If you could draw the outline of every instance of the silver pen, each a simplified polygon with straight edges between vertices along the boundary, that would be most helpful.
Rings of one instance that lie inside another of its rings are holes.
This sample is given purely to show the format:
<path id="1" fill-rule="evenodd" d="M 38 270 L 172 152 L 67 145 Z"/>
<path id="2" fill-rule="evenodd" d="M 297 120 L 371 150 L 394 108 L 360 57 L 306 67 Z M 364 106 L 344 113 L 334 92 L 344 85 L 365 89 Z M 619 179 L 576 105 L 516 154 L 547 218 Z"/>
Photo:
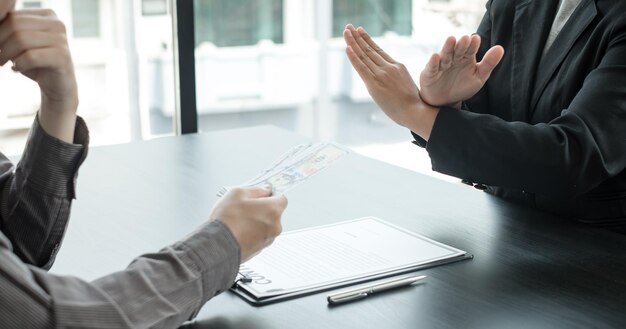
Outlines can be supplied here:
<path id="1" fill-rule="evenodd" d="M 327 300 L 329 304 L 338 304 L 358 300 L 366 297 L 372 294 L 385 291 L 399 287 L 407 286 L 411 285 L 420 280 L 421 280 L 427 277 L 423 275 L 421 276 L 414 276 L 388 280 L 374 285 L 340 292 L 328 295 Z"/>

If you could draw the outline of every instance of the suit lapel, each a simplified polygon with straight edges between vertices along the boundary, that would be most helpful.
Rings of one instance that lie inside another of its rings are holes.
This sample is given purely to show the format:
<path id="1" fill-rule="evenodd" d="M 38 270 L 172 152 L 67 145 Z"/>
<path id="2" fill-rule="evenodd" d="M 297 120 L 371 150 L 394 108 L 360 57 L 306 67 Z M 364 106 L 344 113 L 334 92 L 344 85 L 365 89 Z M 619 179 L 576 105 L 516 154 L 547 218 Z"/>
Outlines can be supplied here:
<path id="1" fill-rule="evenodd" d="M 574 12 L 555 40 L 538 67 L 536 78 L 537 83 L 533 93 L 528 120 L 532 117 L 535 112 L 539 99 L 553 75 L 570 51 L 573 45 L 580 36 L 586 29 L 596 16 L 597 12 L 595 4 L 595 0 L 583 0 L 579 6 Z"/>
<path id="2" fill-rule="evenodd" d="M 513 64 L 511 73 L 512 85 L 515 86 L 511 91 L 512 121 L 526 121 L 529 117 L 529 108 L 530 96 L 533 91 L 535 76 L 539 62 L 541 58 L 541 50 L 547 39 L 558 4 L 558 0 L 526 0 L 516 5 L 513 26 L 513 39 L 512 60 Z"/>

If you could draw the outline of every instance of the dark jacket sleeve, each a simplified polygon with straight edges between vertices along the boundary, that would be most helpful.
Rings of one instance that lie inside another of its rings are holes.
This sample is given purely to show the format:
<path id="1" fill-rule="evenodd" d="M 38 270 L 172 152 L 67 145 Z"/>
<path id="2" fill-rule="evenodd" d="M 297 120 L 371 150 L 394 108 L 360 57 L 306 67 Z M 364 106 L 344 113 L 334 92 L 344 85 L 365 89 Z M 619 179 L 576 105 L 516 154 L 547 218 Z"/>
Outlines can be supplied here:
<path id="1" fill-rule="evenodd" d="M 588 45 L 581 42 L 579 49 L 585 49 L 586 55 L 572 53 L 567 58 L 583 67 L 560 68 L 565 72 L 584 72 L 584 76 L 563 73 L 561 80 L 553 80 L 551 94 L 544 94 L 544 106 L 549 105 L 541 111 L 551 118 L 543 120 L 521 119 L 514 116 L 511 106 L 527 106 L 511 98 L 512 88 L 529 87 L 528 81 L 512 81 L 511 70 L 521 70 L 520 63 L 508 63 L 505 70 L 502 65 L 496 79 L 493 74 L 489 82 L 491 88 L 484 88 L 465 104 L 466 112 L 443 107 L 436 120 L 428 144 L 422 142 L 429 153 L 434 170 L 470 181 L 510 190 L 523 191 L 556 200 L 573 200 L 622 177 L 626 166 L 626 68 L 626 33 L 622 16 L 599 9 L 601 15 L 595 21 L 601 21 Z M 489 1 L 487 11 L 478 30 L 483 42 L 478 56 L 479 61 L 492 42 L 505 42 L 511 56 L 514 46 L 509 31 L 519 5 L 515 2 L 502 2 Z M 534 68 L 523 67 L 530 72 Z M 488 91 L 501 93 L 490 95 Z M 611 191 L 623 188 L 612 187 Z"/>
<path id="2" fill-rule="evenodd" d="M 14 252 L 26 263 L 47 269 L 51 266 L 65 230 L 70 213 L 71 200 L 75 197 L 75 182 L 79 166 L 87 155 L 88 131 L 82 118 L 77 118 L 74 144 L 65 143 L 46 134 L 35 118 L 22 158 L 15 169 L 12 164 L 4 155 L 0 154 L 0 229 L 11 242 Z"/>
<path id="3" fill-rule="evenodd" d="M 614 38 L 598 66 L 587 75 L 582 87 L 569 106 L 560 116 L 547 123 L 531 124 L 520 122 L 508 122 L 496 116 L 442 108 L 436 120 L 427 148 L 432 160 L 433 170 L 485 184 L 519 189 L 546 195 L 577 196 L 589 191 L 604 181 L 621 173 L 626 167 L 626 65 L 626 33 L 619 37 Z"/>

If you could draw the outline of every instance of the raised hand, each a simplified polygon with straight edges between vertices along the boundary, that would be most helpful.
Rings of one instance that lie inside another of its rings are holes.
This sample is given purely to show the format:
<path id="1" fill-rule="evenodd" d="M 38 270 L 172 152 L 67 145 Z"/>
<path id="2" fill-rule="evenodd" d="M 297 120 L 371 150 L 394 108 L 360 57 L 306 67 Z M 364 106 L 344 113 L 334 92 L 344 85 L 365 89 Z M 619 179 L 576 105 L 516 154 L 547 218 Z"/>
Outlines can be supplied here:
<path id="1" fill-rule="evenodd" d="M 51 135 L 67 142 L 72 143 L 78 103 L 77 83 L 75 78 L 74 69 L 67 41 L 65 25 L 56 16 L 53 11 L 45 9 L 10 11 L 0 23 L 0 66 L 6 65 L 10 60 L 13 64 L 13 69 L 36 82 L 40 86 L 42 102 L 39 118 L 42 127 Z"/>
<path id="2" fill-rule="evenodd" d="M 347 45 L 346 52 L 351 63 L 365 84 L 372 98 L 385 114 L 398 124 L 412 130 L 428 141 L 438 109 L 432 107 L 422 101 L 417 86 L 404 65 L 397 62 L 377 45 L 363 28 L 356 29 L 349 23 L 344 31 L 343 35 Z"/>
<path id="3" fill-rule="evenodd" d="M 272 243 L 273 241 L 282 231 L 281 216 L 287 205 L 287 199 L 283 196 L 271 196 L 272 192 L 270 188 L 253 187 L 255 188 L 233 188 L 216 203 L 210 216 L 211 220 L 220 220 L 230 229 L 240 246 L 242 263 L 248 260 Z"/>
<path id="4" fill-rule="evenodd" d="M 433 54 L 420 76 L 420 93 L 422 100 L 433 106 L 441 106 L 446 105 L 460 108 L 460 102 L 468 99 L 477 93 L 483 86 L 489 78 L 492 72 L 504 56 L 504 49 L 500 46 L 495 46 L 488 50 L 479 64 L 475 59 L 482 39 L 477 35 L 461 37 L 458 41 L 453 37 L 449 37 L 445 42 L 441 52 Z"/>
<path id="5" fill-rule="evenodd" d="M 411 120 L 411 107 L 420 101 L 419 91 L 415 83 L 404 65 L 397 62 L 377 45 L 363 28 L 356 29 L 351 25 L 347 25 L 343 35 L 347 45 L 346 52 L 351 63 L 364 82 L 370 94 L 379 107 L 393 120 L 400 125 L 406 126 Z"/>

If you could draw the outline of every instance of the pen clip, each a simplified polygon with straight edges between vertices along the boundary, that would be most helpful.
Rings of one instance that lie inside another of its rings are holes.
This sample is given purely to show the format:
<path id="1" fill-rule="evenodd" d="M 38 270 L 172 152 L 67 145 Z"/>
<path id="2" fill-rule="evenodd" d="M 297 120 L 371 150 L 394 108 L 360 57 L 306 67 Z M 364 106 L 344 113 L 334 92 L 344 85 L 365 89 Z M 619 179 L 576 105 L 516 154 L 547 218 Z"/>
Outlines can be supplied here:
<path id="1" fill-rule="evenodd" d="M 364 298 L 368 296 L 368 292 L 362 292 L 356 294 L 341 296 L 328 296 L 327 299 L 330 304 L 335 304 L 344 303 L 357 300 Z"/>
<path id="2" fill-rule="evenodd" d="M 236 280 L 234 282 L 232 286 L 232 288 L 236 288 L 242 284 L 249 283 L 250 283 L 254 280 L 248 276 L 247 275 L 240 272 L 238 272 L 238 276 Z"/>

